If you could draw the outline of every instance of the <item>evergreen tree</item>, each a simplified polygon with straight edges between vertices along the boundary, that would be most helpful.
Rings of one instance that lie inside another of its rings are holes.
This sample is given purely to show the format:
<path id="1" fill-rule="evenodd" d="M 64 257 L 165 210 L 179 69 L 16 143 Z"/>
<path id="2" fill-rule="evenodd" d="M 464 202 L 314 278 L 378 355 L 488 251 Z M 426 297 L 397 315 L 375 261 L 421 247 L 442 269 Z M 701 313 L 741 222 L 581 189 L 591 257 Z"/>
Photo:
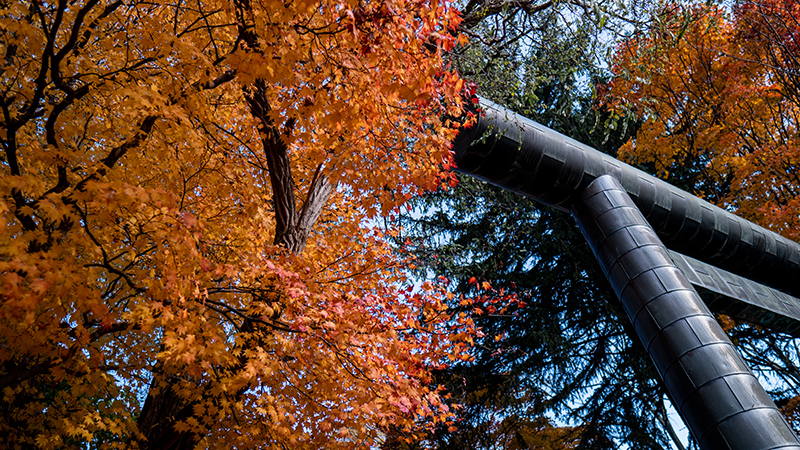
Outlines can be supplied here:
<path id="1" fill-rule="evenodd" d="M 446 276 L 458 291 L 479 300 L 462 308 L 472 311 L 484 336 L 474 344 L 474 360 L 438 374 L 453 396 L 453 402 L 462 405 L 457 426 L 431 437 L 438 449 L 556 448 L 611 449 L 623 442 L 632 449 L 668 446 L 664 393 L 641 345 L 629 337 L 629 324 L 571 216 L 512 193 L 459 174 L 457 185 L 416 199 L 414 210 L 400 218 L 405 233 L 398 239 L 419 261 L 419 276 Z M 608 129 L 612 117 L 597 104 L 593 88 L 605 74 L 597 65 L 597 34 L 614 32 L 606 20 L 622 13 L 607 10 L 566 12 L 557 6 L 543 8 L 484 10 L 484 20 L 475 22 L 467 9 L 464 23 L 472 27 L 470 45 L 455 52 L 451 58 L 464 77 L 475 82 L 479 94 L 573 138 L 611 153 L 626 140 L 633 128 Z M 505 308 L 494 306 L 510 295 L 520 301 Z M 577 425 L 572 428 L 555 428 L 548 418 Z M 533 436 L 545 437 L 551 448 L 535 443 Z M 572 13 L 572 23 L 562 19 Z"/>

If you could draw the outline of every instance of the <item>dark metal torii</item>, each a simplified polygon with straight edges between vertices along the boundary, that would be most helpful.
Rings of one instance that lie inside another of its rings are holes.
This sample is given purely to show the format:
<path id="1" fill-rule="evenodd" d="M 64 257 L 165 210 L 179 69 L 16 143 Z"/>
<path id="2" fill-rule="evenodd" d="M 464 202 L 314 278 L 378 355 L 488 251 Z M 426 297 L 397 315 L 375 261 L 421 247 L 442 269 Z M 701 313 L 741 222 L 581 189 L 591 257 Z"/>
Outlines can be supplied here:
<path id="1" fill-rule="evenodd" d="M 572 213 L 583 232 L 661 376 L 674 406 L 703 450 L 734 449 L 750 450 L 787 449 L 800 450 L 800 442 L 708 309 L 789 333 L 800 334 L 800 260 L 800 245 L 719 208 L 669 184 L 491 102 L 480 99 L 481 116 L 475 125 L 460 132 L 453 145 L 457 170 Z"/>

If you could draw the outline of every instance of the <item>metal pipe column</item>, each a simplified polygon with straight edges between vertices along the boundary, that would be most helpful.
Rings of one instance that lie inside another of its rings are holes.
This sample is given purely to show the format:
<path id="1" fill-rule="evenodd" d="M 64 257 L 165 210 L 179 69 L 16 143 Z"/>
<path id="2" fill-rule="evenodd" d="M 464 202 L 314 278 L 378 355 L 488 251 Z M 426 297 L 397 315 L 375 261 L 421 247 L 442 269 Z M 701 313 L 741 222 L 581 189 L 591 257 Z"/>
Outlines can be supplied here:
<path id="1" fill-rule="evenodd" d="M 742 359 L 726 335 L 684 275 L 673 263 L 660 239 L 621 185 L 613 176 L 604 175 L 592 182 L 572 205 L 571 212 L 576 219 L 663 380 L 673 403 L 703 450 L 735 449 L 739 450 L 800 449 L 800 443 L 788 424 Z"/>

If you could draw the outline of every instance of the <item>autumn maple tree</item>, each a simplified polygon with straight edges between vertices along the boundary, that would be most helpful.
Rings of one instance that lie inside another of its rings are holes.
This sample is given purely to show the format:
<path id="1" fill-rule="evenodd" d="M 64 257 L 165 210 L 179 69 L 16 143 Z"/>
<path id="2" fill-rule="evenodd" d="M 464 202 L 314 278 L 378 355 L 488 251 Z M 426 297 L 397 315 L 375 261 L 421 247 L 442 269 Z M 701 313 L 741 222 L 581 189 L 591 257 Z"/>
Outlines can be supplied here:
<path id="1" fill-rule="evenodd" d="M 686 7 L 667 5 L 659 18 L 662 25 L 655 31 L 626 41 L 617 51 L 614 80 L 609 89 L 610 103 L 617 111 L 631 114 L 645 121 L 636 135 L 620 151 L 621 157 L 631 162 L 651 165 L 658 174 L 704 196 L 723 207 L 732 208 L 740 215 L 792 238 L 800 237 L 797 211 L 800 207 L 798 168 L 800 161 L 800 130 L 796 67 L 800 53 L 800 23 L 797 18 L 798 4 L 790 0 L 739 1 L 730 11 L 720 7 L 701 5 Z"/>
<path id="2" fill-rule="evenodd" d="M 457 45 L 459 19 L 449 2 L 423 0 L 254 2 L 250 0 L 135 1 L 110 0 L 0 1 L 1 79 L 0 230 L 0 436 L 8 448 L 120 447 L 129 448 L 353 448 L 374 444 L 389 426 L 410 432 L 421 417 L 438 424 L 449 419 L 441 392 L 430 382 L 429 370 L 464 356 L 470 321 L 447 314 L 447 295 L 432 283 L 410 289 L 400 259 L 386 242 L 392 230 L 375 227 L 375 218 L 403 204 L 411 195 L 442 182 L 455 126 L 442 118 L 460 115 L 462 80 L 443 64 L 442 53 Z"/>

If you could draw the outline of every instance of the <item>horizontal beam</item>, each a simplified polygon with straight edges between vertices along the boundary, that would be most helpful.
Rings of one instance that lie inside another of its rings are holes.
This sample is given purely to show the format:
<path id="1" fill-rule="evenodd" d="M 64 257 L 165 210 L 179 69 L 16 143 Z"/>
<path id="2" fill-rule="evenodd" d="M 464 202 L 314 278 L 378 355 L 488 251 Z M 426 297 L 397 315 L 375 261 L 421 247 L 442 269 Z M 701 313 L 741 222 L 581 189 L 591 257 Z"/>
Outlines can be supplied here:
<path id="1" fill-rule="evenodd" d="M 673 251 L 669 251 L 670 256 L 677 267 L 681 270 L 711 311 L 730 316 L 739 320 L 758 325 L 795 336 L 800 338 L 800 300 L 787 294 L 768 287 Z"/>
<path id="2" fill-rule="evenodd" d="M 462 130 L 453 145 L 457 170 L 563 210 L 567 211 L 580 193 L 595 179 L 606 174 L 614 176 L 619 181 L 668 248 L 744 277 L 760 282 L 800 298 L 800 244 L 734 215 L 646 173 L 491 102 L 480 99 L 482 115 L 474 126 Z"/>

